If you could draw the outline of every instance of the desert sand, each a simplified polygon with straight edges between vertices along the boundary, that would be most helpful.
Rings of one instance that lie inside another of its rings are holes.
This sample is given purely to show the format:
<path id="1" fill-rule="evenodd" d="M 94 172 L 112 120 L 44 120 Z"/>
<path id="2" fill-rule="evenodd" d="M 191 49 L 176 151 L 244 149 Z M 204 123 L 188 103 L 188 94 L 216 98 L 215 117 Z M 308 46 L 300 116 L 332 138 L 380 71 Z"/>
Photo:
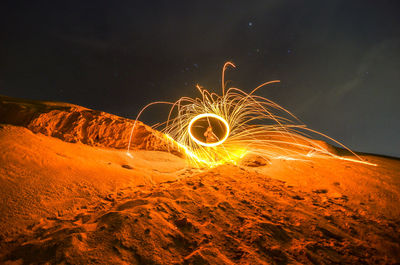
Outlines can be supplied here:
<path id="1" fill-rule="evenodd" d="M 188 166 L 180 150 L 172 150 L 158 137 L 160 133 L 139 122 L 139 129 L 134 134 L 132 158 L 126 154 L 132 120 L 66 103 L 29 101 L 0 96 L 0 263 L 5 264 L 400 264 L 400 159 L 359 153 L 363 159 L 378 165 L 373 166 L 335 159 L 311 158 L 306 161 L 275 159 L 264 161 L 256 157 L 246 157 L 237 165 L 228 164 L 212 168 L 197 169 Z"/>

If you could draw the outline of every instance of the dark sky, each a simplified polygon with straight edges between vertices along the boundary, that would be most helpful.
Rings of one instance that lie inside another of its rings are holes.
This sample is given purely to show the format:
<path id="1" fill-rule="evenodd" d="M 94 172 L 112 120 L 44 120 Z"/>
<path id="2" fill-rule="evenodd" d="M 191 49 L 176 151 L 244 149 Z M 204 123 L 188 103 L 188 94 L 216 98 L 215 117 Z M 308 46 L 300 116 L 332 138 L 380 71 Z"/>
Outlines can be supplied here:
<path id="1" fill-rule="evenodd" d="M 294 113 L 311 128 L 329 135 L 355 150 L 396 156 L 400 155 L 400 4 L 395 1 L 302 1 L 63 1 L 30 1 L 24 4 L 13 2 L 0 4 L 0 94 L 31 99 L 65 101 L 131 118 L 135 117 L 140 108 L 151 101 L 164 100 L 174 101 L 183 96 L 199 96 L 194 87 L 196 83 L 219 92 L 221 69 L 225 61 L 231 60 L 238 66 L 236 70 L 228 71 L 227 76 L 235 86 L 248 91 L 263 82 L 275 79 L 283 80 L 281 84 L 264 88 L 259 94 L 275 101 Z M 143 120 L 150 124 L 164 119 L 159 109 L 144 115 Z"/>

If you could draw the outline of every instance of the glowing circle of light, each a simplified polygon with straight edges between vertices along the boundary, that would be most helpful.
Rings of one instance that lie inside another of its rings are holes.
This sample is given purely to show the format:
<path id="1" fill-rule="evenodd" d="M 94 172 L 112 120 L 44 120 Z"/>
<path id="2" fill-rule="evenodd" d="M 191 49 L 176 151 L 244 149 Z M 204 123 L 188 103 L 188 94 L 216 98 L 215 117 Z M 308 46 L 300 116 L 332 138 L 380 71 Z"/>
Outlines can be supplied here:
<path id="1" fill-rule="evenodd" d="M 192 140 L 198 144 L 204 146 L 210 147 L 217 146 L 223 143 L 228 137 L 230 132 L 230 128 L 228 123 L 225 119 L 220 116 L 213 113 L 204 113 L 194 117 L 190 122 L 188 126 L 188 132 Z M 206 117 L 211 117 L 217 119 L 222 122 L 225 126 L 226 130 L 226 132 L 224 136 L 220 141 L 213 143 L 209 143 L 203 142 L 199 140 L 195 137 L 194 136 L 191 131 L 192 125 L 198 120 Z"/>

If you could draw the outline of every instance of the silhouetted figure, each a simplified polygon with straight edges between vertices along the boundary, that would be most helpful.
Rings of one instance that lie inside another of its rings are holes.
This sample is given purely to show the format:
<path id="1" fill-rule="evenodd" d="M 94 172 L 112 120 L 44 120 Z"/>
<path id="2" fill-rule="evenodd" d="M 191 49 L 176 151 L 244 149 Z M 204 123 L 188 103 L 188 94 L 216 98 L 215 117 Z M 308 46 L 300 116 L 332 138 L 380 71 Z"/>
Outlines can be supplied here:
<path id="1" fill-rule="evenodd" d="M 218 140 L 215 134 L 214 134 L 211 126 L 209 126 L 205 132 L 204 135 L 206 138 L 206 143 L 214 143 L 218 141 Z"/>

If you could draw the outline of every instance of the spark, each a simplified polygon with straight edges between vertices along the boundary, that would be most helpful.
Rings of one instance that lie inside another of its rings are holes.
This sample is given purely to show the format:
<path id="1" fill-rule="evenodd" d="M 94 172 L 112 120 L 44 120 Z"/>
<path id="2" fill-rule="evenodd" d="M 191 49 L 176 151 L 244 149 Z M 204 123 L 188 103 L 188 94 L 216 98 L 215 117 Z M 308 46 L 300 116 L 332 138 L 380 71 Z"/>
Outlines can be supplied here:
<path id="1" fill-rule="evenodd" d="M 188 132 L 192 140 L 198 144 L 204 146 L 213 147 L 211 146 L 216 146 L 221 144 L 228 138 L 230 129 L 227 121 L 221 117 L 213 113 L 204 113 L 198 115 L 191 120 L 188 126 Z M 222 122 L 225 126 L 225 130 L 226 130 L 225 134 L 222 138 L 221 140 L 214 142 L 210 143 L 204 142 L 196 138 L 192 133 L 192 128 L 195 123 L 202 118 L 210 118 L 208 117 L 214 118 Z"/>
<path id="2" fill-rule="evenodd" d="M 286 109 L 266 98 L 256 95 L 257 90 L 265 86 L 281 82 L 276 80 L 263 83 L 248 93 L 238 88 L 232 87 L 226 88 L 225 77 L 225 72 L 228 67 L 236 68 L 232 62 L 227 62 L 223 65 L 221 83 L 222 95 L 207 90 L 198 85 L 196 87 L 202 96 L 198 98 L 183 97 L 174 102 L 153 102 L 145 106 L 139 113 L 132 128 L 127 153 L 130 154 L 130 146 L 136 122 L 145 109 L 155 104 L 163 103 L 171 106 L 166 121 L 154 126 L 160 129 L 168 143 L 179 149 L 184 153 L 189 164 L 195 167 L 212 167 L 227 163 L 237 164 L 244 156 L 250 153 L 270 159 L 302 160 L 308 160 L 312 157 L 317 157 L 341 160 L 375 166 L 377 165 L 366 161 L 339 142 L 321 133 L 308 128 L 300 122 L 298 118 Z M 353 158 L 342 157 L 329 151 L 316 141 L 309 138 L 309 134 L 319 135 L 334 142 L 352 153 Z M 221 124 L 219 137 L 216 133 L 216 124 Z M 202 136 L 213 135 L 210 139 L 201 139 Z M 202 119 L 207 121 L 202 123 Z M 214 124 L 210 120 L 214 120 Z M 197 135 L 193 132 L 197 131 Z"/>

